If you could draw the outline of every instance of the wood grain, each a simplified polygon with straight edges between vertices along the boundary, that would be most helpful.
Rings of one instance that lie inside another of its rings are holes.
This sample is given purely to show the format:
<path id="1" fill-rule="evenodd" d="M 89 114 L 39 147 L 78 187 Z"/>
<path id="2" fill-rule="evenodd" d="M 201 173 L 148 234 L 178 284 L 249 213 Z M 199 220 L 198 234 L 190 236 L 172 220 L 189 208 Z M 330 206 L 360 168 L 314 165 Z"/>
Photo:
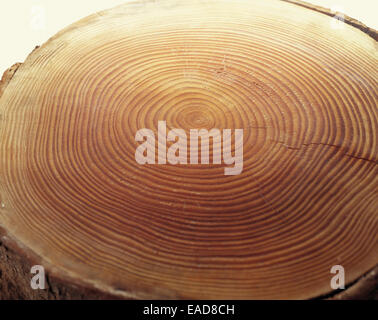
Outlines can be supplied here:
<path id="1" fill-rule="evenodd" d="M 378 180 L 377 43 L 374 37 L 346 23 L 341 29 L 331 29 L 331 17 L 295 4 L 278 1 L 159 1 L 132 2 L 91 16 L 63 30 L 31 54 L 11 77 L 4 76 L 0 99 L 0 225 L 18 245 L 34 254 L 53 273 L 113 295 L 128 298 L 194 298 L 251 299 L 312 298 L 330 293 L 331 267 L 337 263 L 345 267 L 347 284 L 351 284 L 378 264 Z M 147 128 L 156 131 L 158 120 L 167 121 L 168 128 L 244 129 L 244 169 L 239 176 L 224 176 L 224 165 L 137 165 L 134 156 L 138 143 L 134 140 L 137 130 Z"/>

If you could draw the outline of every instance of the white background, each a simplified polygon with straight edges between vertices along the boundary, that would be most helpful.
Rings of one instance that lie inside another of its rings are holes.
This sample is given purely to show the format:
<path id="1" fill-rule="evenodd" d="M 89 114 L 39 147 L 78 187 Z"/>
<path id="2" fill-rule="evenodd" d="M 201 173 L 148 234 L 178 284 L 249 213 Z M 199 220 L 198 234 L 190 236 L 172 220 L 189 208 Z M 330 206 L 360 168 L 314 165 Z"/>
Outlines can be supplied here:
<path id="1" fill-rule="evenodd" d="M 33 50 L 36 45 L 41 45 L 60 30 L 74 22 L 91 14 L 123 3 L 128 1 L 122 0 L 0 0 L 0 74 L 16 62 L 23 62 L 29 53 Z M 309 2 L 337 11 L 341 11 L 361 21 L 371 27 L 378 29 L 378 21 L 377 17 L 378 7 L 378 0 L 306 0 Z"/>

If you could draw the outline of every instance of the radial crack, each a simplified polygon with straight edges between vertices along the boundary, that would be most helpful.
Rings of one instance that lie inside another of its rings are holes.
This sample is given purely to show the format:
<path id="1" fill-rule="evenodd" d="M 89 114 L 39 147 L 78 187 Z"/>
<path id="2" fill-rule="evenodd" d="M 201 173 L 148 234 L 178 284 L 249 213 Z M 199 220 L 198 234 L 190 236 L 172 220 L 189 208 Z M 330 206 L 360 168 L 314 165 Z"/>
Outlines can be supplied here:
<path id="1" fill-rule="evenodd" d="M 317 142 L 303 143 L 299 146 L 292 146 L 282 141 L 278 141 L 272 140 L 276 143 L 283 145 L 286 148 L 290 150 L 300 150 L 304 148 L 302 147 L 308 147 L 313 145 L 318 146 L 318 145 L 340 149 L 344 149 L 343 148 L 342 146 L 332 144 Z M 378 164 L 378 160 L 374 159 L 369 159 L 365 157 L 362 157 L 358 156 L 345 152 L 344 151 L 343 155 L 351 158 L 368 162 L 372 163 L 376 165 Z"/>

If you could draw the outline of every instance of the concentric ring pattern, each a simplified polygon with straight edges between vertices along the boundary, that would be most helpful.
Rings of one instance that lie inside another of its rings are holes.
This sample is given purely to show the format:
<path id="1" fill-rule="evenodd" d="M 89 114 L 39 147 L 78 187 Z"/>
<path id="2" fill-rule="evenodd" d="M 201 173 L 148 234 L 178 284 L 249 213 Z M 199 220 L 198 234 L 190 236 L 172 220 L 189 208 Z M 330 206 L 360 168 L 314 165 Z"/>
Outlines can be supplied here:
<path id="1" fill-rule="evenodd" d="M 330 292 L 331 266 L 340 264 L 345 267 L 347 283 L 353 281 L 378 263 L 377 130 L 377 45 L 374 39 L 349 25 L 334 30 L 329 17 L 308 9 L 278 1 L 163 1 L 134 2 L 91 16 L 65 29 L 31 54 L 9 83 L 0 100 L 0 171 L 0 224 L 25 246 L 40 256 L 50 269 L 116 294 L 141 298 L 308 298 Z M 168 129 L 244 129 L 243 172 L 235 176 L 224 176 L 225 165 L 138 165 L 134 156 L 139 143 L 135 141 L 135 133 L 144 127 L 157 132 L 158 121 L 166 121 Z"/>

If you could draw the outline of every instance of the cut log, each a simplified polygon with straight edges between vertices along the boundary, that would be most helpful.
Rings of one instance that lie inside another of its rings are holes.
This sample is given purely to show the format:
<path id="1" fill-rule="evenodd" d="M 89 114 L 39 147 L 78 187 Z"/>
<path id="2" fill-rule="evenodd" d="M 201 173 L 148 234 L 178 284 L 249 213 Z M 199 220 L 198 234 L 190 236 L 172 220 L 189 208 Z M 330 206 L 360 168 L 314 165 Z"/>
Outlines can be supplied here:
<path id="1" fill-rule="evenodd" d="M 166 299 L 287 299 L 376 297 L 378 253 L 378 153 L 377 32 L 350 18 L 336 27 L 329 11 L 297 1 L 186 1 L 160 0 L 133 2 L 93 15 L 70 26 L 33 51 L 23 64 L 18 64 L 6 72 L 0 85 L 0 278 L 0 297 L 63 299 L 95 298 Z M 137 131 L 146 128 L 157 138 L 159 121 L 165 121 L 167 131 L 177 128 L 188 134 L 193 129 L 243 130 L 242 171 L 233 175 L 225 175 L 225 169 L 234 166 L 223 162 L 214 164 L 216 145 L 210 148 L 209 164 L 190 162 L 189 151 L 180 164 L 158 164 L 158 147 L 162 147 L 162 140 L 154 142 L 153 155 L 157 163 L 139 164 L 134 155 L 144 140 L 136 142 Z M 47 290 L 32 290 L 30 268 L 35 264 L 44 266 L 48 275 Z M 344 268 L 346 291 L 331 288 L 331 267 L 339 264 Z"/>

